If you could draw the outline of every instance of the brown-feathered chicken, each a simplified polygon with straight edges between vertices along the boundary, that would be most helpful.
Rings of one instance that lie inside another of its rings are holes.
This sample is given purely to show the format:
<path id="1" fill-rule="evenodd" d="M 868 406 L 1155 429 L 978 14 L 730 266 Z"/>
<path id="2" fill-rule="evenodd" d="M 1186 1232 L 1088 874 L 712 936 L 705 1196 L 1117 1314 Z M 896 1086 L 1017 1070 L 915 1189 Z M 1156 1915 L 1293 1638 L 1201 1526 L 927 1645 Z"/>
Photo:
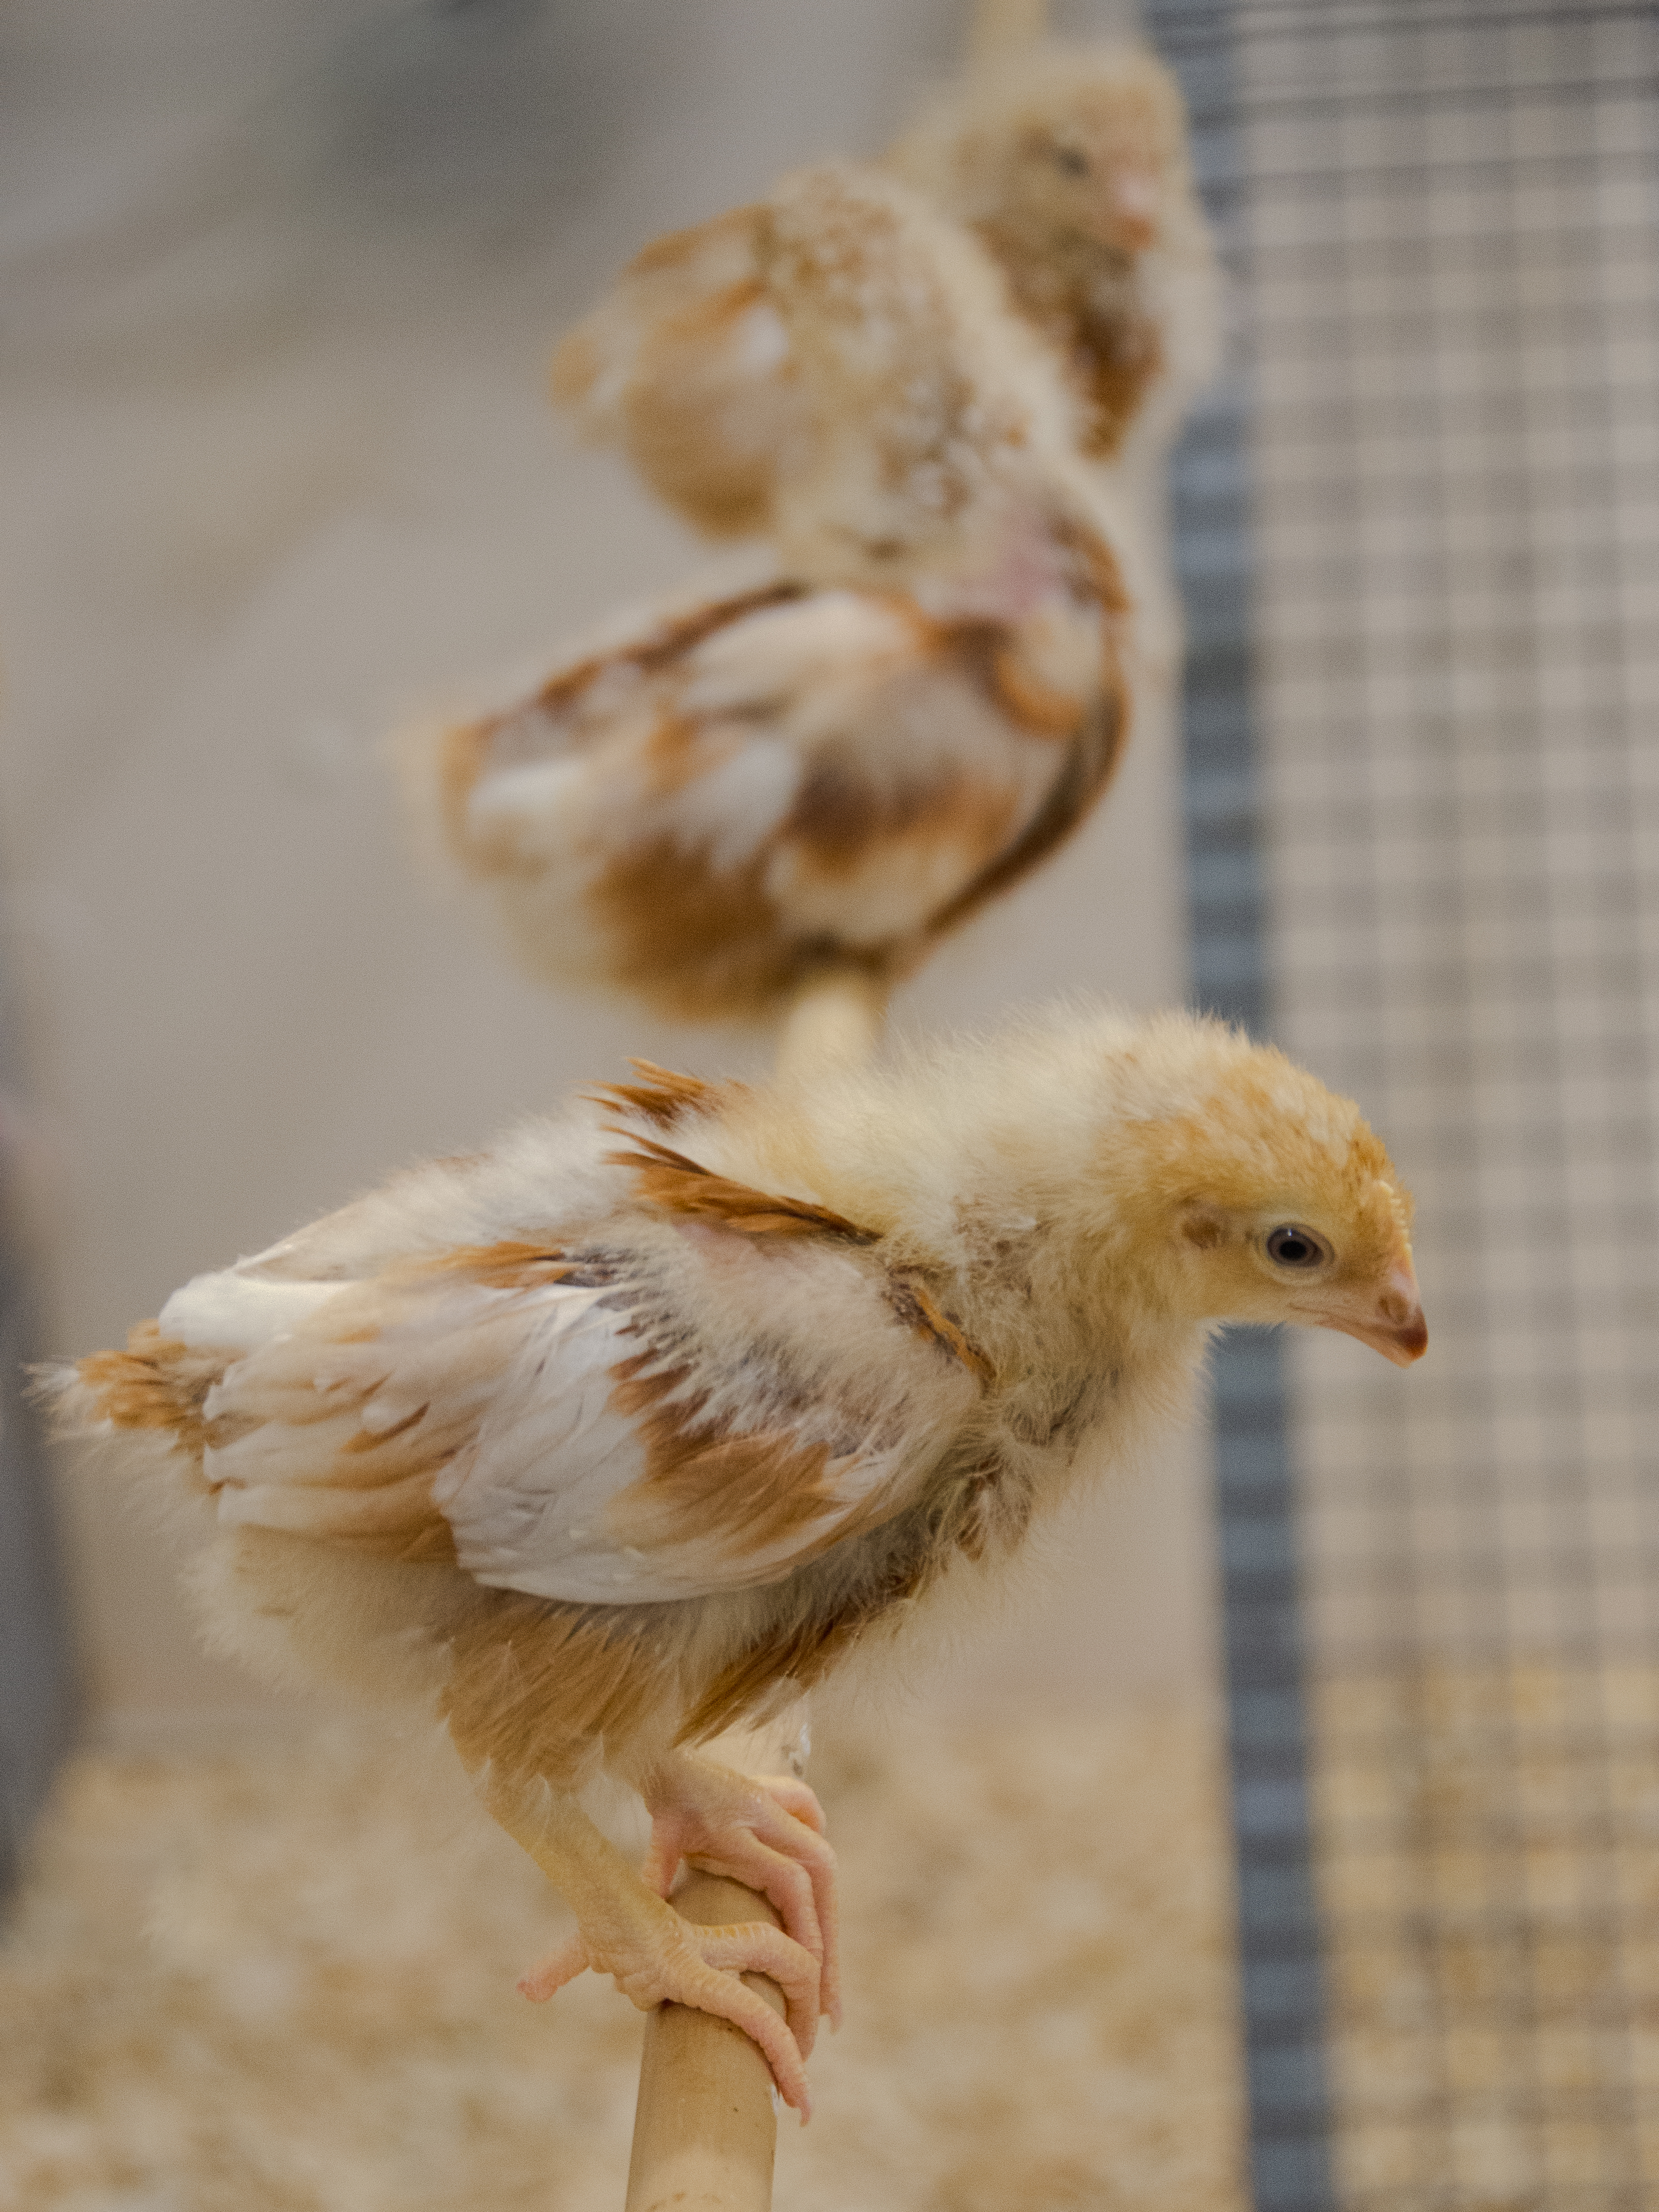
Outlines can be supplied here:
<path id="1" fill-rule="evenodd" d="M 424 765 L 453 858 L 496 891 L 523 949 L 544 970 L 644 992 L 671 1012 L 693 1018 L 761 1015 L 828 971 L 863 975 L 878 991 L 924 956 L 939 935 L 1042 859 L 1086 812 L 1109 778 L 1127 723 L 1128 534 L 1109 493 L 1075 457 L 1075 414 L 1047 352 L 1005 307 L 1000 278 L 980 247 L 891 178 L 833 164 L 788 179 L 757 213 L 759 281 L 788 338 L 805 402 L 773 507 L 780 572 L 749 591 L 658 611 L 568 660 L 524 704 L 451 732 Z"/>
<path id="2" fill-rule="evenodd" d="M 488 1153 L 422 1167 L 258 1256 L 188 1284 L 129 1343 L 62 1375 L 65 1415 L 156 1446 L 217 1518 L 210 1603 L 221 1630 L 265 1664 L 436 1704 L 488 1806 L 574 1906 L 580 1935 L 535 1981 L 543 1995 L 585 1966 L 611 1973 L 641 2007 L 670 1997 L 735 2020 L 763 2046 L 785 2097 L 805 2111 L 804 2060 L 835 1982 L 832 1860 L 804 1785 L 750 1784 L 696 1755 L 696 1745 L 742 1717 L 763 1717 L 859 1649 L 877 1656 L 945 1589 L 996 1575 L 1039 1516 L 1077 1484 L 1122 1463 L 1183 1403 L 1219 1322 L 1298 1322 L 1346 1330 L 1403 1364 L 1427 1342 L 1407 1243 L 1409 1203 L 1359 1112 L 1282 1058 L 1210 1022 L 1061 1021 L 810 1085 L 709 1085 L 654 1070 L 563 1121 L 532 1123 Z M 660 1895 L 682 1855 L 734 1874 L 775 1899 L 787 1926 L 705 1931 L 684 1925 Z M 584 1816 L 576 1795 L 602 1765 L 640 1789 L 657 1827 L 649 1882 L 636 1875 Z M 786 2026 L 737 1978 L 745 1968 L 775 1976 L 789 1998 Z"/>
<path id="3" fill-rule="evenodd" d="M 1212 248 L 1194 188 L 1182 97 L 1171 75 L 1145 49 L 1122 45 L 1091 48 L 1038 47 L 974 70 L 928 105 L 888 156 L 888 164 L 955 222 L 971 228 L 1000 264 L 1014 303 L 1062 360 L 1079 405 L 1078 440 L 1092 459 L 1162 447 L 1216 366 L 1219 340 L 1218 283 Z M 769 531 L 806 398 L 798 348 L 763 279 L 765 202 L 659 240 L 635 258 L 609 295 L 565 338 L 554 360 L 553 388 L 592 442 L 621 445 L 650 488 L 702 532 L 720 538 Z"/>

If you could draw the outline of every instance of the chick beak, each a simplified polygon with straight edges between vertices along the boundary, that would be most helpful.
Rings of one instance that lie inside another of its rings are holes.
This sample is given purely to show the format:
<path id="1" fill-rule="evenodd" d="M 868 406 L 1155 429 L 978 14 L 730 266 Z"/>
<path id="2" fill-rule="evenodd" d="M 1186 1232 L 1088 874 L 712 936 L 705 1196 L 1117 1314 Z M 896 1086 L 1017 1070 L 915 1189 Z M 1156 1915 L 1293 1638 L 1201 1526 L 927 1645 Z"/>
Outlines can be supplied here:
<path id="1" fill-rule="evenodd" d="M 1409 1366 L 1422 1356 L 1427 1346 L 1428 1334 L 1417 1282 L 1408 1254 L 1398 1254 L 1375 1297 L 1348 1301 L 1320 1316 L 1320 1324 L 1352 1335 L 1401 1366 Z"/>

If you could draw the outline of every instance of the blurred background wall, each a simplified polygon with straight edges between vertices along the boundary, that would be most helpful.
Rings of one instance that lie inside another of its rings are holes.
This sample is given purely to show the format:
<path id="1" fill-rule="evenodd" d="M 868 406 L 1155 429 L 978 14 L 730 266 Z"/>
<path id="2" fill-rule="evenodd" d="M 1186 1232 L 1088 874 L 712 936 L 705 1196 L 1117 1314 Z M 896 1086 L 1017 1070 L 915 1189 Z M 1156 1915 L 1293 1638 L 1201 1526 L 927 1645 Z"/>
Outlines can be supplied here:
<path id="1" fill-rule="evenodd" d="M 531 678 L 552 647 L 603 612 L 673 583 L 706 556 L 636 491 L 619 462 L 577 450 L 543 399 L 549 343 L 641 242 L 757 192 L 777 171 L 826 152 L 876 150 L 928 80 L 957 58 L 970 12 L 961 0 L 701 0 L 694 9 L 645 0 L 18 0 L 0 16 L 0 356 L 7 433 L 0 467 L 0 854 L 4 958 L 17 1006 L 30 1235 L 53 1350 L 108 1345 L 193 1272 L 260 1247 L 413 1156 L 461 1149 L 636 1054 L 704 1072 L 764 1066 L 768 1040 L 670 1027 L 623 1006 L 555 995 L 517 978 L 477 916 L 453 908 L 417 866 L 379 750 L 388 730 Z M 1196 1438 L 1087 1510 L 995 1632 L 926 1692 L 942 1705 L 1208 1689 L 1214 1650 L 1202 1451 Z M 902 1022 L 931 1028 L 1069 989 L 1156 1005 L 1186 989 L 1176 759 L 1168 702 L 1150 700 L 1114 799 L 1054 866 L 952 942 L 901 1001 Z M 130 1734 L 283 1714 L 196 1644 L 167 1545 L 93 1465 L 64 1469 L 59 1498 L 79 1667 L 93 1725 Z M 1055 12 L 1067 34 L 1121 27 L 1124 13 L 1103 0 Z"/>

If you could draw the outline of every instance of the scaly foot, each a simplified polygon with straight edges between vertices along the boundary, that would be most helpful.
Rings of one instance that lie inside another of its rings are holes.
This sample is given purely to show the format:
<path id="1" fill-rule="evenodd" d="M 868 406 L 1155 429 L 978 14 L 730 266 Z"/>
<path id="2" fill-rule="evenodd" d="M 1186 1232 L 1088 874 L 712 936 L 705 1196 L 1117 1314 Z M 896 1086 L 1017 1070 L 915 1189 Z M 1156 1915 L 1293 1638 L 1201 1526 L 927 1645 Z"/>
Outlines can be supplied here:
<path id="1" fill-rule="evenodd" d="M 633 1898 L 612 1897 L 599 1918 L 518 1984 L 522 1993 L 541 2002 L 586 1969 L 613 1975 L 618 1988 L 644 2011 L 666 2001 L 681 2003 L 732 2021 L 760 2046 L 783 2099 L 806 2120 L 811 2111 L 804 2063 L 813 2042 L 821 2003 L 819 1965 L 811 1953 L 768 1922 L 717 1928 L 697 1928 L 682 1920 L 667 1904 L 642 1887 Z M 767 1975 L 782 1989 L 787 2008 L 784 2021 L 738 1978 L 746 1972 Z"/>
<path id="2" fill-rule="evenodd" d="M 835 1853 L 825 1839 L 826 1819 L 815 1793 L 803 1782 L 789 1777 L 750 1777 L 686 1753 L 676 1753 L 648 1780 L 644 1795 L 653 1819 L 653 1842 L 641 1876 L 658 1894 L 667 1897 L 682 1859 L 702 1870 L 733 1879 L 766 1896 L 779 1911 L 787 1934 L 817 1960 L 821 1969 L 821 2008 L 836 2028 L 841 2020 Z"/>

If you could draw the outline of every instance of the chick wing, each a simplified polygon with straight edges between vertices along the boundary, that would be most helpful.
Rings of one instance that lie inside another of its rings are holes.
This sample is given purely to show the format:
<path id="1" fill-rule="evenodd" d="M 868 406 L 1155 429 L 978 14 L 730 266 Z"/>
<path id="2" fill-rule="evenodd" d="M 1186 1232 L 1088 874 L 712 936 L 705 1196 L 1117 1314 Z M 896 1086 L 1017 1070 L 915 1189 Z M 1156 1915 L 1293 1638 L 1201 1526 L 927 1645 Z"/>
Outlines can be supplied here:
<path id="1" fill-rule="evenodd" d="M 182 1437 L 181 1405 L 193 1393 L 192 1437 L 222 1525 L 270 1528 L 409 1561 L 451 1561 L 484 1585 L 578 1603 L 633 1606 L 775 1583 L 855 1530 L 878 1526 L 908 1503 L 915 1479 L 978 1395 L 972 1352 L 914 1284 L 892 1278 L 855 1228 L 817 1207 L 729 1183 L 684 1156 L 642 1137 L 623 1159 L 639 1200 L 597 1229 L 552 1237 L 544 1228 L 373 1261 L 360 1277 L 340 1279 L 354 1213 L 366 1243 L 380 1232 L 371 1210 L 354 1209 L 311 1233 L 329 1275 L 307 1278 L 306 1239 L 187 1284 L 128 1349 L 82 1369 L 107 1417 L 130 1426 L 137 1395 L 153 1387 Z M 477 1170 L 447 1170 L 464 1186 Z"/>
<path id="2" fill-rule="evenodd" d="M 745 206 L 655 240 L 624 269 L 611 293 L 563 339 L 554 356 L 550 382 L 556 401 L 570 410 L 588 442 L 622 446 L 657 495 L 711 538 L 742 536 L 763 531 L 769 524 L 779 458 L 799 427 L 801 398 L 787 334 L 768 295 L 758 260 L 762 209 Z"/>

